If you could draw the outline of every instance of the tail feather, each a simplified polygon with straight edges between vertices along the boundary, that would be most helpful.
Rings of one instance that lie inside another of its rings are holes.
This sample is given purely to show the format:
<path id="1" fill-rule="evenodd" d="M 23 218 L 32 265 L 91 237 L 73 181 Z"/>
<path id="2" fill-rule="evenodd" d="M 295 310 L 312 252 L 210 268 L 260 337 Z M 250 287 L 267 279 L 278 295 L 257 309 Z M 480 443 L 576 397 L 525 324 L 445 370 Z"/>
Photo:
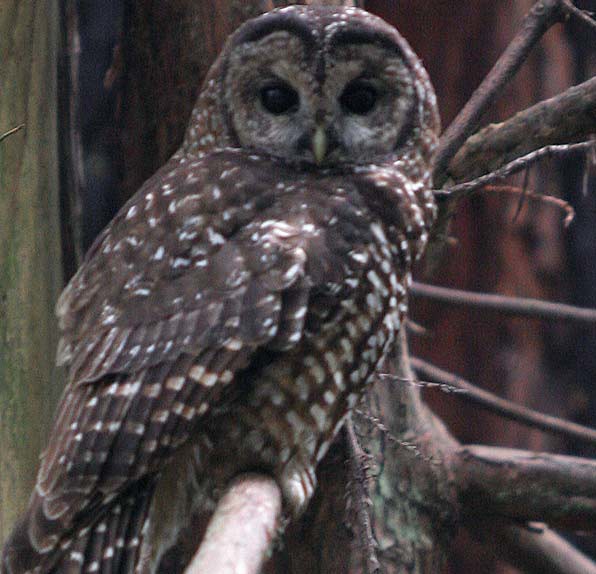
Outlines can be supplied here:
<path id="1" fill-rule="evenodd" d="M 6 542 L 3 549 L 0 561 L 0 574 L 21 574 L 32 572 L 42 562 L 44 555 L 36 550 L 31 542 L 28 530 L 29 522 L 28 514 L 20 518 Z"/>
<path id="2" fill-rule="evenodd" d="M 133 485 L 121 495 L 112 501 L 108 507 L 97 510 L 95 519 L 89 518 L 89 526 L 78 530 L 65 537 L 49 552 L 45 553 L 35 548 L 30 535 L 30 512 L 23 516 L 14 529 L 4 548 L 0 563 L 0 574 L 133 574 L 138 563 L 142 544 L 145 524 L 148 518 L 155 482 L 155 477 L 146 477 Z"/>

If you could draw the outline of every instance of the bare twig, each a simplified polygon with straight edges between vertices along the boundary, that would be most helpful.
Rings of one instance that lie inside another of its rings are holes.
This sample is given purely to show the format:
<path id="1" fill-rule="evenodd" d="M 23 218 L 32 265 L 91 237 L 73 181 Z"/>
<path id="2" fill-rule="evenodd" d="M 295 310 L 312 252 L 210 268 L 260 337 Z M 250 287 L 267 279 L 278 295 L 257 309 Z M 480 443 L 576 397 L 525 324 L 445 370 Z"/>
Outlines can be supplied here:
<path id="1" fill-rule="evenodd" d="M 15 127 L 0 135 L 0 142 L 1 142 L 10 136 L 16 133 L 25 127 L 24 123 L 21 124 Z"/>
<path id="2" fill-rule="evenodd" d="M 539 0 L 534 5 L 526 17 L 519 33 L 509 45 L 487 76 L 455 119 L 442 136 L 434 170 L 434 177 L 435 185 L 442 186 L 446 178 L 447 168 L 451 160 L 465 141 L 476 129 L 482 116 L 501 92 L 503 88 L 516 73 L 524 62 L 533 47 L 550 27 L 564 18 L 563 0 Z"/>
<path id="3" fill-rule="evenodd" d="M 377 544 L 373 533 L 369 511 L 371 504 L 367 487 L 367 478 L 365 466 L 366 455 L 363 451 L 354 430 L 352 420 L 348 419 L 345 425 L 345 431 L 349 452 L 350 471 L 351 479 L 350 483 L 351 501 L 353 505 L 357 522 L 360 532 L 359 539 L 363 558 L 364 574 L 375 574 L 380 573 L 380 565 L 376 553 Z"/>
<path id="4" fill-rule="evenodd" d="M 537 453 L 514 449 L 473 445 L 460 448 L 453 468 L 462 503 L 462 510 L 467 516 L 488 515 L 497 516 L 516 521 L 541 521 L 560 528 L 587 531 L 596 529 L 596 460 L 545 453 Z"/>
<path id="5" fill-rule="evenodd" d="M 563 221 L 563 225 L 566 229 L 574 220 L 576 213 L 573 207 L 566 201 L 558 197 L 527 191 L 525 192 L 518 187 L 498 185 L 499 186 L 486 186 L 480 192 L 485 193 L 510 194 L 527 198 L 538 203 L 550 205 L 561 211 L 565 214 Z"/>
<path id="6" fill-rule="evenodd" d="M 524 176 L 521 193 L 519 199 L 515 214 L 512 221 L 515 223 L 520 215 L 526 200 L 528 194 L 528 190 L 530 173 L 530 168 L 526 167 L 524 172 Z"/>
<path id="7" fill-rule="evenodd" d="M 275 481 L 271 478 L 263 475 L 245 474 L 235 480 L 219 503 L 207 529 L 204 539 L 185 574 L 236 574 L 240 572 L 244 574 L 258 574 L 267 558 L 277 533 L 281 510 L 281 492 Z"/>
<path id="8" fill-rule="evenodd" d="M 497 525 L 493 523 L 484 527 L 489 533 L 492 544 L 497 546 L 497 551 L 501 556 L 504 552 L 506 560 L 527 574 L 596 574 L 596 565 L 592 560 L 563 538 L 548 528 L 544 528 L 539 532 L 525 528 L 508 525 Z"/>
<path id="9" fill-rule="evenodd" d="M 406 327 L 408 332 L 416 336 L 423 337 L 428 337 L 432 336 L 432 332 L 422 325 L 416 322 L 409 318 L 407 318 L 406 323 Z"/>
<path id="10" fill-rule="evenodd" d="M 385 439 L 417 458 L 436 465 L 442 464 L 431 456 L 426 455 L 420 450 L 415 442 L 402 440 L 396 437 L 384 423 L 377 417 L 371 415 L 371 414 L 359 409 L 354 409 L 354 414 L 367 423 L 376 430 L 382 434 Z M 412 378 L 408 379 L 389 373 L 379 374 L 379 380 L 386 380 L 397 381 L 421 387 L 429 386 L 433 387 L 438 387 L 447 392 L 453 392 L 450 390 L 446 390 L 444 385 L 429 383 L 422 383 Z M 453 387 L 450 388 L 457 392 L 463 392 Z"/>
<path id="11" fill-rule="evenodd" d="M 389 373 L 379 373 L 377 377 L 381 380 L 389 380 L 392 382 L 409 384 L 409 385 L 423 389 L 436 389 L 448 394 L 453 393 L 466 393 L 467 391 L 458 387 L 444 383 L 438 382 L 425 381 L 413 378 L 409 379 Z M 379 421 L 377 425 L 380 430 L 385 430 Z"/>
<path id="12" fill-rule="evenodd" d="M 560 303 L 547 302 L 535 299 L 513 297 L 491 294 L 471 292 L 414 282 L 410 290 L 411 294 L 417 297 L 424 297 L 450 305 L 457 306 L 462 306 L 498 312 L 502 314 L 552 320 L 561 320 L 574 321 L 592 324 L 596 324 L 596 309 L 582 308 Z"/>
<path id="13" fill-rule="evenodd" d="M 418 358 L 412 357 L 411 364 L 418 374 L 436 381 L 465 390 L 465 392 L 453 395 L 470 401 L 499 415 L 525 425 L 541 429 L 541 430 L 566 436 L 593 444 L 596 443 L 596 430 L 553 416 L 540 413 L 528 408 L 499 397 L 470 383 L 464 379 L 448 372 Z"/>
<path id="14" fill-rule="evenodd" d="M 563 8 L 566 13 L 571 16 L 575 17 L 592 28 L 592 29 L 596 31 L 596 21 L 592 17 L 590 13 L 584 10 L 579 9 L 573 4 L 571 0 L 564 0 L 563 4 Z"/>
<path id="15" fill-rule="evenodd" d="M 499 124 L 491 124 L 469 138 L 451 161 L 448 168 L 449 175 L 455 182 L 478 177 L 496 170 L 518 158 L 524 156 L 535 150 L 548 146 L 586 140 L 596 131 L 596 78 L 592 78 L 552 98 L 542 101 Z M 434 184 L 442 184 L 444 180 L 440 180 Z"/>
<path id="16" fill-rule="evenodd" d="M 534 151 L 522 157 L 515 159 L 504 166 L 492 172 L 469 181 L 454 185 L 448 188 L 434 191 L 437 197 L 445 197 L 466 196 L 491 183 L 497 180 L 502 179 L 528 168 L 531 165 L 545 158 L 564 157 L 574 153 L 588 153 L 596 147 L 596 141 L 591 140 L 573 144 L 549 145 Z"/>
<path id="17" fill-rule="evenodd" d="M 590 174 L 593 166 L 596 166 L 596 148 L 593 148 L 586 156 L 582 179 L 582 197 L 588 197 Z"/>

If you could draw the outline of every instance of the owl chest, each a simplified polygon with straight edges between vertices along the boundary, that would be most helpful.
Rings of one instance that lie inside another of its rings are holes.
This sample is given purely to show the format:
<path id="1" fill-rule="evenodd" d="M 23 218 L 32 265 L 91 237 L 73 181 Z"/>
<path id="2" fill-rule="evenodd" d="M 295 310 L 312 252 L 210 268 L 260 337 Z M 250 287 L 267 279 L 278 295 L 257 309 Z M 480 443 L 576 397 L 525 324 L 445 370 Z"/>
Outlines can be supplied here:
<path id="1" fill-rule="evenodd" d="M 355 406 L 394 341 L 406 311 L 405 286 L 406 277 L 402 277 L 397 273 L 395 255 L 383 237 L 353 250 L 348 257 L 358 259 L 361 266 L 358 272 L 346 278 L 335 300 L 329 295 L 314 298 L 311 302 L 303 343 L 288 359 L 289 367 L 273 368 L 270 387 L 263 395 L 266 400 L 273 399 L 293 407 L 289 415 L 292 429 L 289 435 L 296 445 L 305 443 L 299 438 L 303 428 L 312 429 L 312 436 L 307 443 L 315 446 L 308 453 L 319 459 L 324 455 L 330 442 L 338 431 L 347 412 Z M 283 417 L 289 417 L 286 410 Z"/>
<path id="2" fill-rule="evenodd" d="M 402 269 L 404 256 L 399 247 L 389 241 L 380 223 L 371 223 L 370 228 L 372 240 L 355 247 L 348 252 L 345 258 L 348 271 L 341 285 L 332 284 L 329 288 L 337 293 L 313 297 L 306 323 L 305 336 L 306 345 L 329 357 L 330 353 L 337 358 L 328 367 L 327 378 L 338 377 L 340 371 L 347 379 L 348 385 L 358 386 L 382 358 L 400 326 L 407 309 L 406 290 L 409 272 Z"/>
<path id="3" fill-rule="evenodd" d="M 345 261 L 358 263 L 339 285 L 311 298 L 302 340 L 293 350 L 277 354 L 274 359 L 250 374 L 251 384 L 246 386 L 241 396 L 211 419 L 200 440 L 200 451 L 212 462 L 206 463 L 209 468 L 217 467 L 224 477 L 243 469 L 266 468 L 281 472 L 297 456 L 307 467 L 315 465 L 325 454 L 349 411 L 356 405 L 394 341 L 405 311 L 405 278 L 398 275 L 395 258 L 387 241 L 377 239 L 350 250 Z"/>

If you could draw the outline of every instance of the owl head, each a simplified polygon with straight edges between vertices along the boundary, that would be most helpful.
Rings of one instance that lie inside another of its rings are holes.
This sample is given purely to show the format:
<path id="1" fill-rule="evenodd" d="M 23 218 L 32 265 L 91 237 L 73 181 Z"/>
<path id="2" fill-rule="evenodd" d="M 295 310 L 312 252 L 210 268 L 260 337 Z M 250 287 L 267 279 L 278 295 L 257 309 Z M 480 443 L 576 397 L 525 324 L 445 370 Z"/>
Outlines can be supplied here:
<path id="1" fill-rule="evenodd" d="M 271 12 L 247 22 L 232 35 L 208 74 L 203 91 L 194 110 L 183 148 L 186 153 L 197 155 L 223 147 L 233 147 L 307 166 L 341 167 L 347 165 L 394 162 L 396 157 L 406 155 L 414 147 L 425 155 L 432 154 L 439 128 L 435 95 L 422 65 L 407 43 L 391 25 L 365 11 L 352 8 L 293 6 Z"/>

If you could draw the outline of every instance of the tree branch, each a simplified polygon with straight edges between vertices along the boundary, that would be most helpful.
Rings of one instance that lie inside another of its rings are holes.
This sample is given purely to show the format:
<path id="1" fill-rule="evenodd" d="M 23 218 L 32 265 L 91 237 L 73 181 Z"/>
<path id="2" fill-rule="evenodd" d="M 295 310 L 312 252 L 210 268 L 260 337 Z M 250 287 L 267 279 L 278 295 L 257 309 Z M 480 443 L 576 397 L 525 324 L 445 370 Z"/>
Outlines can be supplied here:
<path id="1" fill-rule="evenodd" d="M 480 119 L 501 92 L 503 88 L 516 73 L 524 62 L 533 47 L 550 27 L 564 18 L 563 0 L 540 0 L 535 3 L 523 22 L 521 30 L 507 48 L 484 80 L 458 115 L 442 136 L 434 169 L 434 182 L 440 188 L 447 178 L 447 169 L 452 159 L 466 140 L 477 129 Z"/>
<path id="2" fill-rule="evenodd" d="M 473 445 L 462 447 L 457 454 L 457 463 L 453 466 L 462 504 L 462 510 L 468 517 L 491 515 L 517 521 L 541 521 L 557 527 L 586 531 L 596 529 L 596 460 L 544 453 L 536 453 L 515 449 Z"/>
<path id="3" fill-rule="evenodd" d="M 573 5 L 572 0 L 564 0 L 563 8 L 569 16 L 575 17 L 581 21 L 586 24 L 594 30 L 596 30 L 596 21 L 593 19 L 588 11 L 582 10 Z"/>
<path id="4" fill-rule="evenodd" d="M 596 309 L 583 308 L 565 304 L 548 302 L 530 298 L 511 297 L 507 296 L 483 293 L 479 293 L 414 282 L 409 292 L 416 297 L 428 298 L 452 306 L 461 306 L 492 311 L 507 315 L 518 316 L 550 320 L 560 320 L 573 321 L 590 324 L 596 324 Z"/>
<path id="5" fill-rule="evenodd" d="M 281 492 L 275 481 L 268 476 L 253 474 L 244 474 L 235 479 L 220 501 L 209 524 L 204 538 L 185 574 L 239 574 L 258 574 L 268 557 L 272 544 L 276 537 L 281 513 Z"/>
<path id="6" fill-rule="evenodd" d="M 14 134 L 19 131 L 25 127 L 24 123 L 21 124 L 15 127 L 0 135 L 0 142 L 1 142 L 10 136 Z"/>
<path id="7" fill-rule="evenodd" d="M 541 148 L 557 144 L 565 144 L 589 138 L 591 134 L 596 133 L 596 77 L 584 82 L 554 97 L 543 101 L 515 115 L 502 123 L 489 125 L 468 139 L 449 164 L 448 175 L 456 181 L 468 180 L 495 171 L 514 160 Z"/>
<path id="8" fill-rule="evenodd" d="M 589 428 L 557 417 L 540 413 L 526 407 L 499 397 L 470 383 L 464 379 L 448 372 L 418 358 L 412 357 L 411 362 L 412 366 L 419 375 L 465 391 L 454 395 L 465 399 L 497 414 L 525 425 L 541 429 L 541 430 L 566 436 L 592 444 L 596 443 L 596 429 Z"/>
<path id="9" fill-rule="evenodd" d="M 487 536 L 499 557 L 503 558 L 524 572 L 531 574 L 596 574 L 596 564 L 589 558 L 562 537 L 546 527 L 538 530 L 509 525 L 498 525 L 493 521 L 482 526 Z"/>
<path id="10" fill-rule="evenodd" d="M 527 169 L 533 164 L 545 158 L 562 157 L 566 157 L 574 153 L 588 153 L 596 148 L 596 141 L 591 140 L 573 144 L 549 145 L 534 151 L 528 154 L 513 160 L 497 170 L 468 181 L 440 190 L 435 191 L 435 197 L 445 197 L 449 199 L 458 199 L 471 194 L 483 187 L 497 180 L 503 179 L 514 174 Z"/>

